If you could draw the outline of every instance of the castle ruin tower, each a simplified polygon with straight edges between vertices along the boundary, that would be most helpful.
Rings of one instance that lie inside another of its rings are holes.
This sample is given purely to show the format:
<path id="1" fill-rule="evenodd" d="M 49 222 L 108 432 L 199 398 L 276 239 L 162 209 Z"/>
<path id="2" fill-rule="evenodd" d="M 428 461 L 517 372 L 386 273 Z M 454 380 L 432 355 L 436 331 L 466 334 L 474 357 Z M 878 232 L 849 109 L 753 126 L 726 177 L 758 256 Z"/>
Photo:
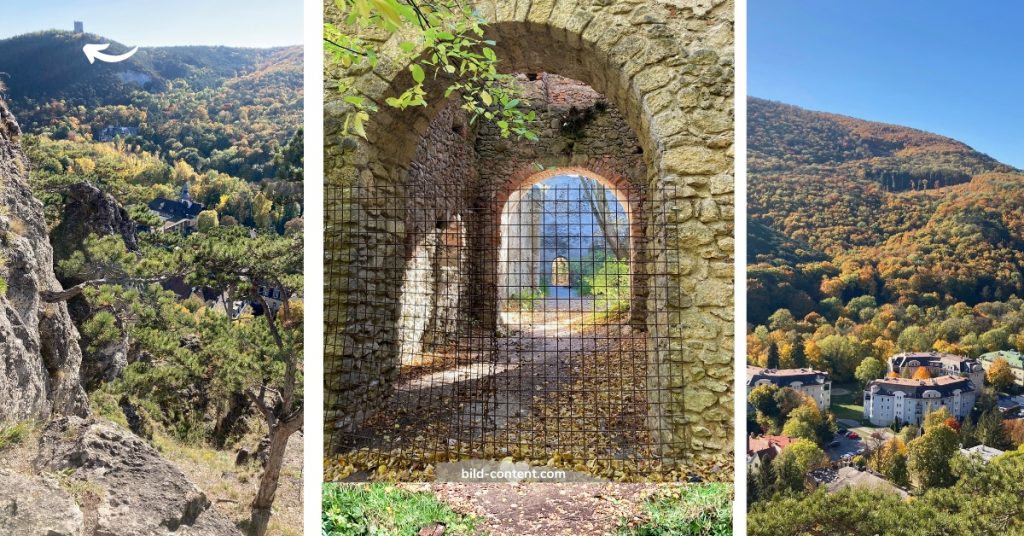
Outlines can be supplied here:
<path id="1" fill-rule="evenodd" d="M 84 25 L 83 21 L 74 21 L 74 33 L 84 33 Z"/>

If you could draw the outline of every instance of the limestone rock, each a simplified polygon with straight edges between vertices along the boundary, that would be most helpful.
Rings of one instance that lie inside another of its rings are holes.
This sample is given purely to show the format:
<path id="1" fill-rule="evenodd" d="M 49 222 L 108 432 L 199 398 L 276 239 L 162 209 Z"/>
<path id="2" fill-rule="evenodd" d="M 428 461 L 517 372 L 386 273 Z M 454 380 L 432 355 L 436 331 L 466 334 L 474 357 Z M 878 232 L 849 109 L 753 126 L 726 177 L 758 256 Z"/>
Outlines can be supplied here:
<path id="1" fill-rule="evenodd" d="M 213 508 L 210 499 L 151 446 L 128 431 L 109 423 L 75 417 L 66 417 L 52 420 L 44 429 L 35 468 L 41 472 L 60 472 L 69 478 L 81 482 L 85 488 L 95 490 L 95 499 L 87 508 L 86 517 L 95 520 L 95 535 L 125 536 L 146 535 L 201 535 L 205 536 L 238 535 L 238 531 L 228 518 Z"/>
<path id="2" fill-rule="evenodd" d="M 49 242 L 41 203 L 33 197 L 28 182 L 29 163 L 16 141 L 21 132 L 6 105 L 0 102 L 0 227 L 0 277 L 6 284 L 6 291 L 0 297 L 0 421 L 47 417 L 52 413 L 84 414 L 88 409 L 85 394 L 78 380 L 82 357 L 78 342 L 79 336 L 64 303 L 47 304 L 40 299 L 40 291 L 61 289 L 53 271 L 53 253 Z"/>
<path id="3" fill-rule="evenodd" d="M 12 471 L 0 469 L 0 536 L 30 535 L 65 536 L 82 536 L 84 529 L 83 513 L 72 497 L 59 486 L 53 479 L 43 476 L 23 475 Z"/>

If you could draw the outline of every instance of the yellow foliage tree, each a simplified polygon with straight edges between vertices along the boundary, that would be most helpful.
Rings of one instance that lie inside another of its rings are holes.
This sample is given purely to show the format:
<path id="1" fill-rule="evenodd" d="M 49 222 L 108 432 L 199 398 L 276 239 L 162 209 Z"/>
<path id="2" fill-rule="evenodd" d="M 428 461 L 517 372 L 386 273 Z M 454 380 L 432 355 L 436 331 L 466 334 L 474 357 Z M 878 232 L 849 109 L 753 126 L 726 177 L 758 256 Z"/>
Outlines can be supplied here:
<path id="1" fill-rule="evenodd" d="M 925 380 L 932 379 L 932 376 L 930 372 L 927 367 L 921 366 L 916 369 L 912 376 L 912 379 L 919 380 Z"/>

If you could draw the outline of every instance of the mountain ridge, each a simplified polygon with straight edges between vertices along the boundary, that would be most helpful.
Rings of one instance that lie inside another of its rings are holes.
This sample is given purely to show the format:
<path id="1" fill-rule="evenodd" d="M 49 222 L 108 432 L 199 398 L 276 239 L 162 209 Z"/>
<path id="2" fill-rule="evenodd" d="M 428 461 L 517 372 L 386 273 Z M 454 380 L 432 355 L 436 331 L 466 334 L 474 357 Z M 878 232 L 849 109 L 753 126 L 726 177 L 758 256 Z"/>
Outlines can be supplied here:
<path id="1" fill-rule="evenodd" d="M 843 302 L 867 293 L 884 302 L 928 305 L 964 302 L 969 305 L 1024 293 L 1024 210 L 1024 173 L 975 150 L 958 140 L 916 129 L 864 120 L 827 112 L 817 112 L 782 103 L 749 98 L 748 222 L 755 239 L 748 242 L 748 320 L 759 324 L 780 307 L 788 307 L 798 318 L 816 309 L 815 304 L 831 296 Z"/>
<path id="2" fill-rule="evenodd" d="M 118 104 L 126 102 L 130 92 L 135 90 L 158 91 L 164 90 L 169 79 L 186 79 L 195 90 L 255 71 L 276 56 L 289 51 L 302 51 L 301 46 L 289 47 L 253 48 L 202 45 L 157 47 L 140 47 L 137 53 L 127 60 L 116 63 L 88 63 L 81 47 L 88 43 L 111 43 L 105 53 L 118 54 L 131 50 L 129 46 L 104 36 L 90 33 L 77 33 L 59 30 L 47 30 L 19 35 L 0 40 L 0 70 L 8 87 L 7 96 L 13 108 L 24 98 L 39 102 L 55 99 L 73 99 L 77 105 Z"/>
<path id="3" fill-rule="evenodd" d="M 967 182 L 971 176 L 988 172 L 1020 172 L 956 139 L 909 127 L 860 119 L 840 114 L 808 110 L 794 105 L 751 97 L 748 101 L 748 160 L 751 171 L 800 171 L 804 173 L 816 174 L 844 168 L 864 179 L 875 182 L 892 191 L 901 191 L 941 187 Z"/>

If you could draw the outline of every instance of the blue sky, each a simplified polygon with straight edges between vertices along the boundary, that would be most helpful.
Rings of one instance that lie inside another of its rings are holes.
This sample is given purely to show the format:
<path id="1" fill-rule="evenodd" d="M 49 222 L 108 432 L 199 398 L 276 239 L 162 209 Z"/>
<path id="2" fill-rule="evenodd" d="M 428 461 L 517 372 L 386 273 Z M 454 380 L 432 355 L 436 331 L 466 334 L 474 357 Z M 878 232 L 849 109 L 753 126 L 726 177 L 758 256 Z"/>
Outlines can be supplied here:
<path id="1" fill-rule="evenodd" d="M 0 20 L 0 38 L 41 30 L 57 28 L 71 30 L 75 20 L 83 20 L 86 31 L 99 34 L 130 46 L 203 45 L 219 45 L 253 47 L 265 47 L 302 44 L 303 38 L 303 0 L 16 0 L 4 3 Z"/>
<path id="2" fill-rule="evenodd" d="M 1024 2 L 997 1 L 967 2 L 911 0 L 889 1 L 872 0 L 842 1 L 748 0 L 748 94 L 809 108 L 908 126 L 952 137 L 1017 168 L 1024 166 Z"/>

